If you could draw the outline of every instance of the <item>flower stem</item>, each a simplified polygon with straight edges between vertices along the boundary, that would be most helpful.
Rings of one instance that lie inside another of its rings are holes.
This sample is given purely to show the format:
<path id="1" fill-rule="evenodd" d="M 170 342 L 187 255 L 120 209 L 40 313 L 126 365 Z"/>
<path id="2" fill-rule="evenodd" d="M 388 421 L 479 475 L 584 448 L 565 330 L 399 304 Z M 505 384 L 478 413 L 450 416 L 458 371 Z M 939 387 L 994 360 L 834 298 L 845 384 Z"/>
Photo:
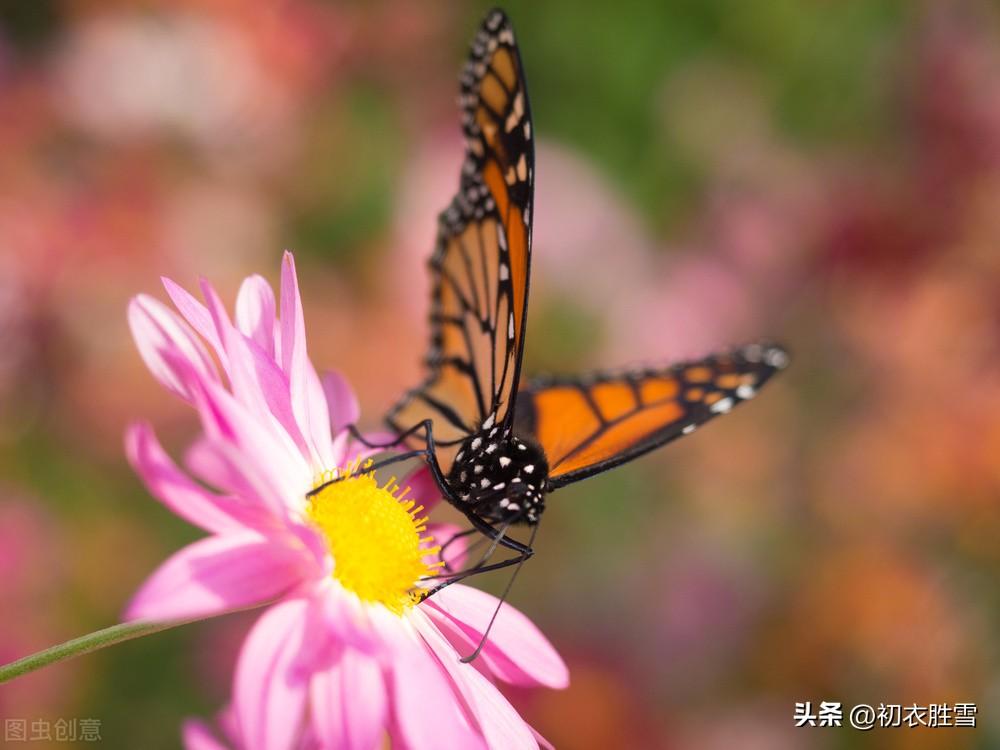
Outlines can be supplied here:
<path id="1" fill-rule="evenodd" d="M 277 599 L 273 598 L 245 606 L 227 610 L 225 612 L 182 620 L 152 622 L 142 621 L 118 624 L 68 641 L 0 666 L 0 684 L 52 664 L 123 642 L 206 619 L 260 608 L 274 603 Z"/>
<path id="2" fill-rule="evenodd" d="M 118 624 L 65 642 L 14 661 L 0 667 L 0 684 L 20 676 L 57 662 L 65 660 L 109 646 L 136 638 L 148 635 L 185 624 L 185 620 L 172 622 L 137 622 Z"/>

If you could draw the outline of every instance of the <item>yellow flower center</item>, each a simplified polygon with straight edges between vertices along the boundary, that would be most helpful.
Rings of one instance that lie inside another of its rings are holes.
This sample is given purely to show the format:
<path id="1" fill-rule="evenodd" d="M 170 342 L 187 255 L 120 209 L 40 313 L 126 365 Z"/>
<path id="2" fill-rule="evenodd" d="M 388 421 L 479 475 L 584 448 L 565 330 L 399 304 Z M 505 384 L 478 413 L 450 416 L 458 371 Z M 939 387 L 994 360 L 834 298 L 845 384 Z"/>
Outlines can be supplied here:
<path id="1" fill-rule="evenodd" d="M 420 515 L 424 508 L 405 498 L 409 488 L 400 492 L 394 477 L 380 487 L 372 473 L 357 474 L 352 470 L 346 478 L 329 483 L 309 498 L 307 515 L 326 537 L 334 562 L 334 578 L 364 601 L 380 603 L 399 615 L 419 600 L 416 583 L 436 566 L 425 564 L 424 557 L 438 552 L 440 548 L 426 546 L 433 538 L 420 536 L 426 529 L 427 518 Z"/>

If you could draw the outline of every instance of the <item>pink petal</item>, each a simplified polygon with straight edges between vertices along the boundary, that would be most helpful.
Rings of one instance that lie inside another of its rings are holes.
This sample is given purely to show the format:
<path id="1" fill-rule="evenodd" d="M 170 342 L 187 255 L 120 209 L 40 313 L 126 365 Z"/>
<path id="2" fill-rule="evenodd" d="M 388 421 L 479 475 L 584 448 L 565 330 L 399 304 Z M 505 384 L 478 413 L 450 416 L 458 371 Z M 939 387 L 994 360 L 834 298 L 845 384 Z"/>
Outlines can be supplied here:
<path id="1" fill-rule="evenodd" d="M 309 428 L 312 441 L 318 454 L 321 467 L 334 465 L 330 419 L 326 398 L 321 381 L 312 363 L 307 360 L 306 379 L 307 402 L 309 413 Z"/>
<path id="2" fill-rule="evenodd" d="M 195 719 L 188 719 L 182 723 L 182 740 L 185 750 L 228 750 L 227 746 L 218 740 L 208 725 L 203 721 Z"/>
<path id="3" fill-rule="evenodd" d="M 356 424 L 360 416 L 360 408 L 358 400 L 346 377 L 337 371 L 326 371 L 322 378 L 322 385 L 325 395 L 330 415 L 331 431 L 335 436 L 349 425 Z"/>
<path id="4" fill-rule="evenodd" d="M 223 368 L 227 367 L 223 350 L 210 314 L 207 308 L 182 287 L 167 277 L 161 277 L 165 290 L 179 312 L 195 331 L 212 345 L 223 364 Z"/>
<path id="5" fill-rule="evenodd" d="M 371 654 L 377 652 L 381 644 L 368 615 L 370 608 L 366 607 L 353 593 L 348 592 L 331 579 L 325 583 L 324 599 L 324 619 L 327 629 L 336 636 L 339 641 L 352 649 Z"/>
<path id="6" fill-rule="evenodd" d="M 267 515 L 274 509 L 282 506 L 285 500 L 272 486 L 244 470 L 245 461 L 238 451 L 217 440 L 208 439 L 203 436 L 195 439 L 186 452 L 184 462 L 187 468 L 195 477 L 217 489 L 243 499 L 250 505 L 262 508 Z M 276 519 L 281 519 L 285 516 L 281 513 L 271 516 Z"/>
<path id="7" fill-rule="evenodd" d="M 276 303 L 272 288 L 262 276 L 252 275 L 244 280 L 238 293 L 236 305 L 236 323 L 239 330 L 257 344 L 273 360 L 275 353 L 275 343 L 274 339 L 276 315 Z"/>
<path id="8" fill-rule="evenodd" d="M 533 727 L 530 728 L 540 748 L 544 750 L 555 750 L 555 746 L 539 732 Z"/>
<path id="9" fill-rule="evenodd" d="M 542 685 L 553 688 L 565 688 L 569 683 L 568 669 L 559 655 L 537 627 L 524 615 L 506 602 L 501 608 L 480 657 L 491 673 L 501 680 L 518 685 Z M 495 610 L 498 601 L 493 595 L 456 583 L 436 593 L 421 607 L 450 636 L 454 636 L 472 649 L 479 643 L 482 634 Z"/>
<path id="10" fill-rule="evenodd" d="M 290 387 L 287 377 L 274 360 L 265 353 L 258 345 L 238 331 L 231 323 L 219 296 L 207 282 L 202 281 L 202 289 L 229 363 L 229 371 L 233 394 L 239 402 L 246 406 L 256 418 L 271 426 L 273 431 L 278 434 L 283 431 L 307 460 L 313 459 L 293 414 L 290 392 Z"/>
<path id="11" fill-rule="evenodd" d="M 157 300 L 146 295 L 139 295 L 131 300 L 128 307 L 128 321 L 140 355 L 152 373 L 164 386 L 187 400 L 191 397 L 170 364 L 164 359 L 163 352 L 168 350 L 185 359 L 205 378 L 216 380 L 218 376 L 210 357 L 200 341 L 178 316 Z"/>
<path id="12" fill-rule="evenodd" d="M 325 396 L 318 378 L 308 358 L 305 333 L 304 315 L 301 303 L 293 255 L 287 251 L 283 258 L 281 281 L 281 309 L 280 324 L 282 368 L 289 379 L 292 404 L 297 423 L 317 452 L 316 463 L 322 465 L 328 461 L 332 455 L 330 425 Z"/>
<path id="13" fill-rule="evenodd" d="M 290 507 L 299 508 L 311 484 L 312 472 L 286 433 L 270 424 L 257 419 L 227 391 L 218 384 L 202 380 L 186 363 L 167 357 L 192 396 L 206 436 L 220 451 L 228 454 L 230 462 L 236 464 L 238 472 L 244 474 L 246 480 L 254 482 L 258 489 L 257 496 L 271 505 L 271 510 L 280 518 Z"/>
<path id="14" fill-rule="evenodd" d="M 248 527 L 258 529 L 268 524 L 269 517 L 263 510 L 237 498 L 215 494 L 198 485 L 179 469 L 166 453 L 148 423 L 132 424 L 126 432 L 126 453 L 131 464 L 144 481 L 152 494 L 177 515 L 207 531 L 216 533 L 244 530 Z"/>
<path id="15" fill-rule="evenodd" d="M 321 578 L 332 573 L 332 563 L 326 541 L 318 530 L 297 520 L 297 511 L 289 512 L 281 495 L 277 493 L 266 477 L 237 450 L 228 444 L 201 438 L 191 446 L 186 457 L 188 466 L 192 473 L 212 485 L 226 490 L 246 503 L 245 515 L 241 516 L 247 527 L 255 529 L 276 542 L 301 548 L 311 556 L 314 569 L 312 578 Z"/>
<path id="16" fill-rule="evenodd" d="M 218 339 L 221 343 L 225 357 L 229 364 L 229 372 L 232 394 L 258 418 L 268 413 L 265 400 L 257 384 L 254 369 L 243 344 L 243 338 L 232 325 L 224 305 L 212 286 L 202 278 L 200 284 Z"/>
<path id="17" fill-rule="evenodd" d="M 214 536 L 194 542 L 171 556 L 145 581 L 128 606 L 125 616 L 128 620 L 168 621 L 189 619 L 216 614 L 257 604 L 281 595 L 312 573 L 311 558 L 298 549 L 272 542 L 251 531 L 221 536 Z"/>
<path id="18" fill-rule="evenodd" d="M 315 462 L 304 436 L 296 421 L 293 410 L 289 383 L 287 377 L 274 360 L 267 355 L 255 342 L 245 339 L 246 351 L 252 364 L 258 387 L 271 414 L 275 417 L 282 428 L 292 439 L 306 460 Z"/>
<path id="19" fill-rule="evenodd" d="M 353 649 L 347 648 L 342 653 L 338 662 L 333 667 L 317 672 L 313 677 L 310 690 L 313 726 L 323 746 L 348 750 L 372 750 L 379 746 L 386 725 L 388 709 L 387 692 L 378 661 Z"/>
<path id="20" fill-rule="evenodd" d="M 308 622 L 310 600 L 296 598 L 271 606 L 257 621 L 245 641 L 238 659 L 234 683 L 234 707 L 246 750 L 288 750 L 293 747 L 302 730 L 309 676 L 297 664 Z"/>
<path id="21" fill-rule="evenodd" d="M 483 737 L 476 729 L 463 701 L 456 693 L 455 684 L 407 619 L 401 619 L 387 612 L 375 611 L 373 619 L 390 655 L 391 677 L 389 681 L 396 730 L 401 734 L 404 746 L 413 750 L 437 750 L 441 748 L 484 748 Z"/>
<path id="22" fill-rule="evenodd" d="M 314 729 L 311 724 L 307 724 L 304 729 L 296 750 L 325 750 L 328 746 L 323 745 L 317 737 Z"/>
<path id="23" fill-rule="evenodd" d="M 235 711 L 231 703 L 221 709 L 216 716 L 216 721 L 223 736 L 234 744 L 238 749 L 243 745 Z"/>
<path id="24" fill-rule="evenodd" d="M 489 748 L 538 750 L 538 745 L 532 730 L 494 685 L 472 666 L 461 663 L 455 651 L 429 620 L 418 615 L 413 617 L 420 634 L 448 672 L 477 719 Z"/>
<path id="25" fill-rule="evenodd" d="M 343 432 L 333 437 L 331 448 L 332 458 L 332 465 L 341 467 L 345 466 L 357 457 L 353 450 L 354 442 L 350 439 L 350 435 L 346 432 Z"/>
<path id="26" fill-rule="evenodd" d="M 304 358 L 304 317 L 302 311 L 294 259 L 292 254 L 287 251 L 283 254 L 281 273 L 280 297 L 281 305 L 280 328 L 281 367 L 287 374 L 293 369 L 295 360 Z"/>

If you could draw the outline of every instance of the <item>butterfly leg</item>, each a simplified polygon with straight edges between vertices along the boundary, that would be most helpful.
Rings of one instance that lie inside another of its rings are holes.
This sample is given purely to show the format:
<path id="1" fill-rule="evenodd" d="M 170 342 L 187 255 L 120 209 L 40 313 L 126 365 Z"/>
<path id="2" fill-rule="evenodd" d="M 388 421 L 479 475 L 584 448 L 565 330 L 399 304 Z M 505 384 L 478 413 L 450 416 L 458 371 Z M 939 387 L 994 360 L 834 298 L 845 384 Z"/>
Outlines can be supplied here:
<path id="1" fill-rule="evenodd" d="M 372 443 L 359 431 L 356 425 L 350 424 L 346 428 L 351 436 L 366 447 L 372 449 L 388 449 L 398 445 L 408 437 L 425 427 L 425 423 L 422 422 L 414 426 L 399 434 L 392 443 Z"/>
<path id="2" fill-rule="evenodd" d="M 421 601 L 425 600 L 443 588 L 472 576 L 520 564 L 527 560 L 534 554 L 534 550 L 525 546 L 525 552 L 505 560 L 473 568 L 455 573 L 425 576 L 423 580 L 446 579 L 429 590 L 421 596 Z"/>
<path id="3" fill-rule="evenodd" d="M 396 445 L 407 437 L 422 429 L 426 432 L 426 447 L 397 454 L 364 467 L 366 471 L 373 471 L 385 466 L 419 457 L 425 459 L 438 486 L 446 500 L 455 507 L 461 508 L 458 501 L 450 491 L 442 470 L 435 456 L 432 421 L 427 419 L 402 433 L 398 437 L 395 443 L 380 446 L 371 444 L 362 438 L 353 425 L 348 427 L 351 434 L 368 447 L 379 448 L 387 448 Z M 331 484 L 347 478 L 350 474 L 344 474 L 314 488 L 307 494 L 307 498 L 319 492 Z"/>
<path id="4" fill-rule="evenodd" d="M 526 545 L 505 535 L 506 527 L 499 529 L 470 513 L 468 517 L 473 526 L 473 530 L 478 530 L 493 542 L 491 549 L 498 545 L 512 550 L 518 554 L 513 557 L 496 563 L 484 564 L 491 555 L 493 551 L 488 552 L 476 565 L 463 571 L 426 576 L 425 580 L 438 578 L 447 579 L 430 590 L 423 598 L 428 596 L 450 584 L 470 576 L 499 569 L 524 562 L 533 555 L 534 551 L 530 543 Z M 532 543 L 538 527 L 533 527 L 531 538 Z"/>
<path id="5" fill-rule="evenodd" d="M 508 581 L 478 644 L 472 653 L 460 659 L 461 663 L 470 663 L 476 659 L 483 649 L 501 608 L 505 602 L 524 563 L 532 554 L 526 553 L 518 557 L 516 566 Z M 538 526 L 536 524 L 532 529 L 527 548 L 530 552 L 533 545 Z"/>
<path id="6" fill-rule="evenodd" d="M 477 529 L 482 530 L 473 520 L 473 516 L 463 507 L 462 502 L 452 491 L 437 459 L 437 454 L 434 448 L 434 423 L 426 418 L 419 426 L 426 430 L 425 440 L 427 444 L 425 456 L 428 466 L 442 496 L 454 508 L 463 512 Z"/>
<path id="7" fill-rule="evenodd" d="M 533 555 L 532 547 L 538 527 L 534 526 L 532 530 L 528 545 L 522 545 L 514 540 L 508 540 L 521 547 L 524 551 L 515 557 L 497 563 L 486 565 L 480 564 L 470 570 L 454 575 L 433 588 L 421 597 L 422 601 L 449 585 L 472 575 L 493 570 L 497 570 L 511 566 L 516 566 L 499 599 L 492 615 L 475 650 L 470 654 L 459 660 L 464 663 L 470 663 L 478 657 L 484 647 L 501 608 L 506 600 L 521 569 L 523 563 Z M 502 542 L 503 537 L 499 536 L 499 530 L 496 542 Z M 484 526 L 490 526 L 483 521 Z"/>
<path id="8" fill-rule="evenodd" d="M 348 425 L 347 429 L 353 437 L 367 447 L 374 449 L 387 449 L 397 445 L 407 438 L 415 434 L 422 429 L 425 433 L 425 448 L 403 454 L 388 461 L 404 460 L 418 456 L 425 457 L 436 481 L 447 499 L 454 504 L 454 498 L 448 490 L 444 475 L 435 457 L 435 445 L 433 435 L 433 423 L 431 419 L 426 419 L 402 432 L 396 438 L 394 442 L 386 444 L 377 444 L 369 442 L 359 431 L 355 425 Z"/>
<path id="9" fill-rule="evenodd" d="M 361 466 L 365 473 L 374 471 L 389 465 L 408 460 L 413 458 L 425 456 L 425 450 L 414 450 L 392 456 L 384 460 Z M 334 483 L 339 482 L 354 475 L 348 471 L 334 478 L 319 485 L 307 493 L 306 497 L 311 497 Z"/>
<path id="10" fill-rule="evenodd" d="M 481 518 L 472 513 L 466 513 L 467 517 L 474 527 L 494 542 L 513 551 L 530 556 L 533 552 L 530 545 L 526 545 L 516 540 L 506 536 L 506 524 L 502 529 L 498 529 Z"/>
<path id="11" fill-rule="evenodd" d="M 447 579 L 438 584 L 423 594 L 420 598 L 421 603 L 439 591 L 448 586 L 476 574 L 502 569 L 512 566 L 516 566 L 514 571 L 510 578 L 484 631 L 479 643 L 473 652 L 467 656 L 459 658 L 462 663 L 469 663 L 479 656 L 487 640 L 490 631 L 502 606 L 505 601 L 524 562 L 533 555 L 533 550 L 529 547 L 525 547 L 525 552 L 509 559 L 453 574 Z M 443 576 L 430 576 L 430 578 Z"/>

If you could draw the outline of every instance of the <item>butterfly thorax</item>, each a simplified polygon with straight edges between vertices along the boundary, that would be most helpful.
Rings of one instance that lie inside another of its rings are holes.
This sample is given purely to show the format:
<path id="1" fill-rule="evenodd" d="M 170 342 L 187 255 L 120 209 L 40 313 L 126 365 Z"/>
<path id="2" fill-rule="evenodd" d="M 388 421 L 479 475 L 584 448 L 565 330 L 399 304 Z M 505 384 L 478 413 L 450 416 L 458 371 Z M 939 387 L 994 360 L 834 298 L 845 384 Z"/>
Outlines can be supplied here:
<path id="1" fill-rule="evenodd" d="M 448 483 L 462 508 L 470 510 L 483 519 L 492 522 L 537 524 L 544 509 L 544 496 L 547 490 L 548 463 L 540 447 L 531 440 L 524 440 L 495 428 L 491 431 L 474 435 L 463 442 L 447 478 Z"/>

